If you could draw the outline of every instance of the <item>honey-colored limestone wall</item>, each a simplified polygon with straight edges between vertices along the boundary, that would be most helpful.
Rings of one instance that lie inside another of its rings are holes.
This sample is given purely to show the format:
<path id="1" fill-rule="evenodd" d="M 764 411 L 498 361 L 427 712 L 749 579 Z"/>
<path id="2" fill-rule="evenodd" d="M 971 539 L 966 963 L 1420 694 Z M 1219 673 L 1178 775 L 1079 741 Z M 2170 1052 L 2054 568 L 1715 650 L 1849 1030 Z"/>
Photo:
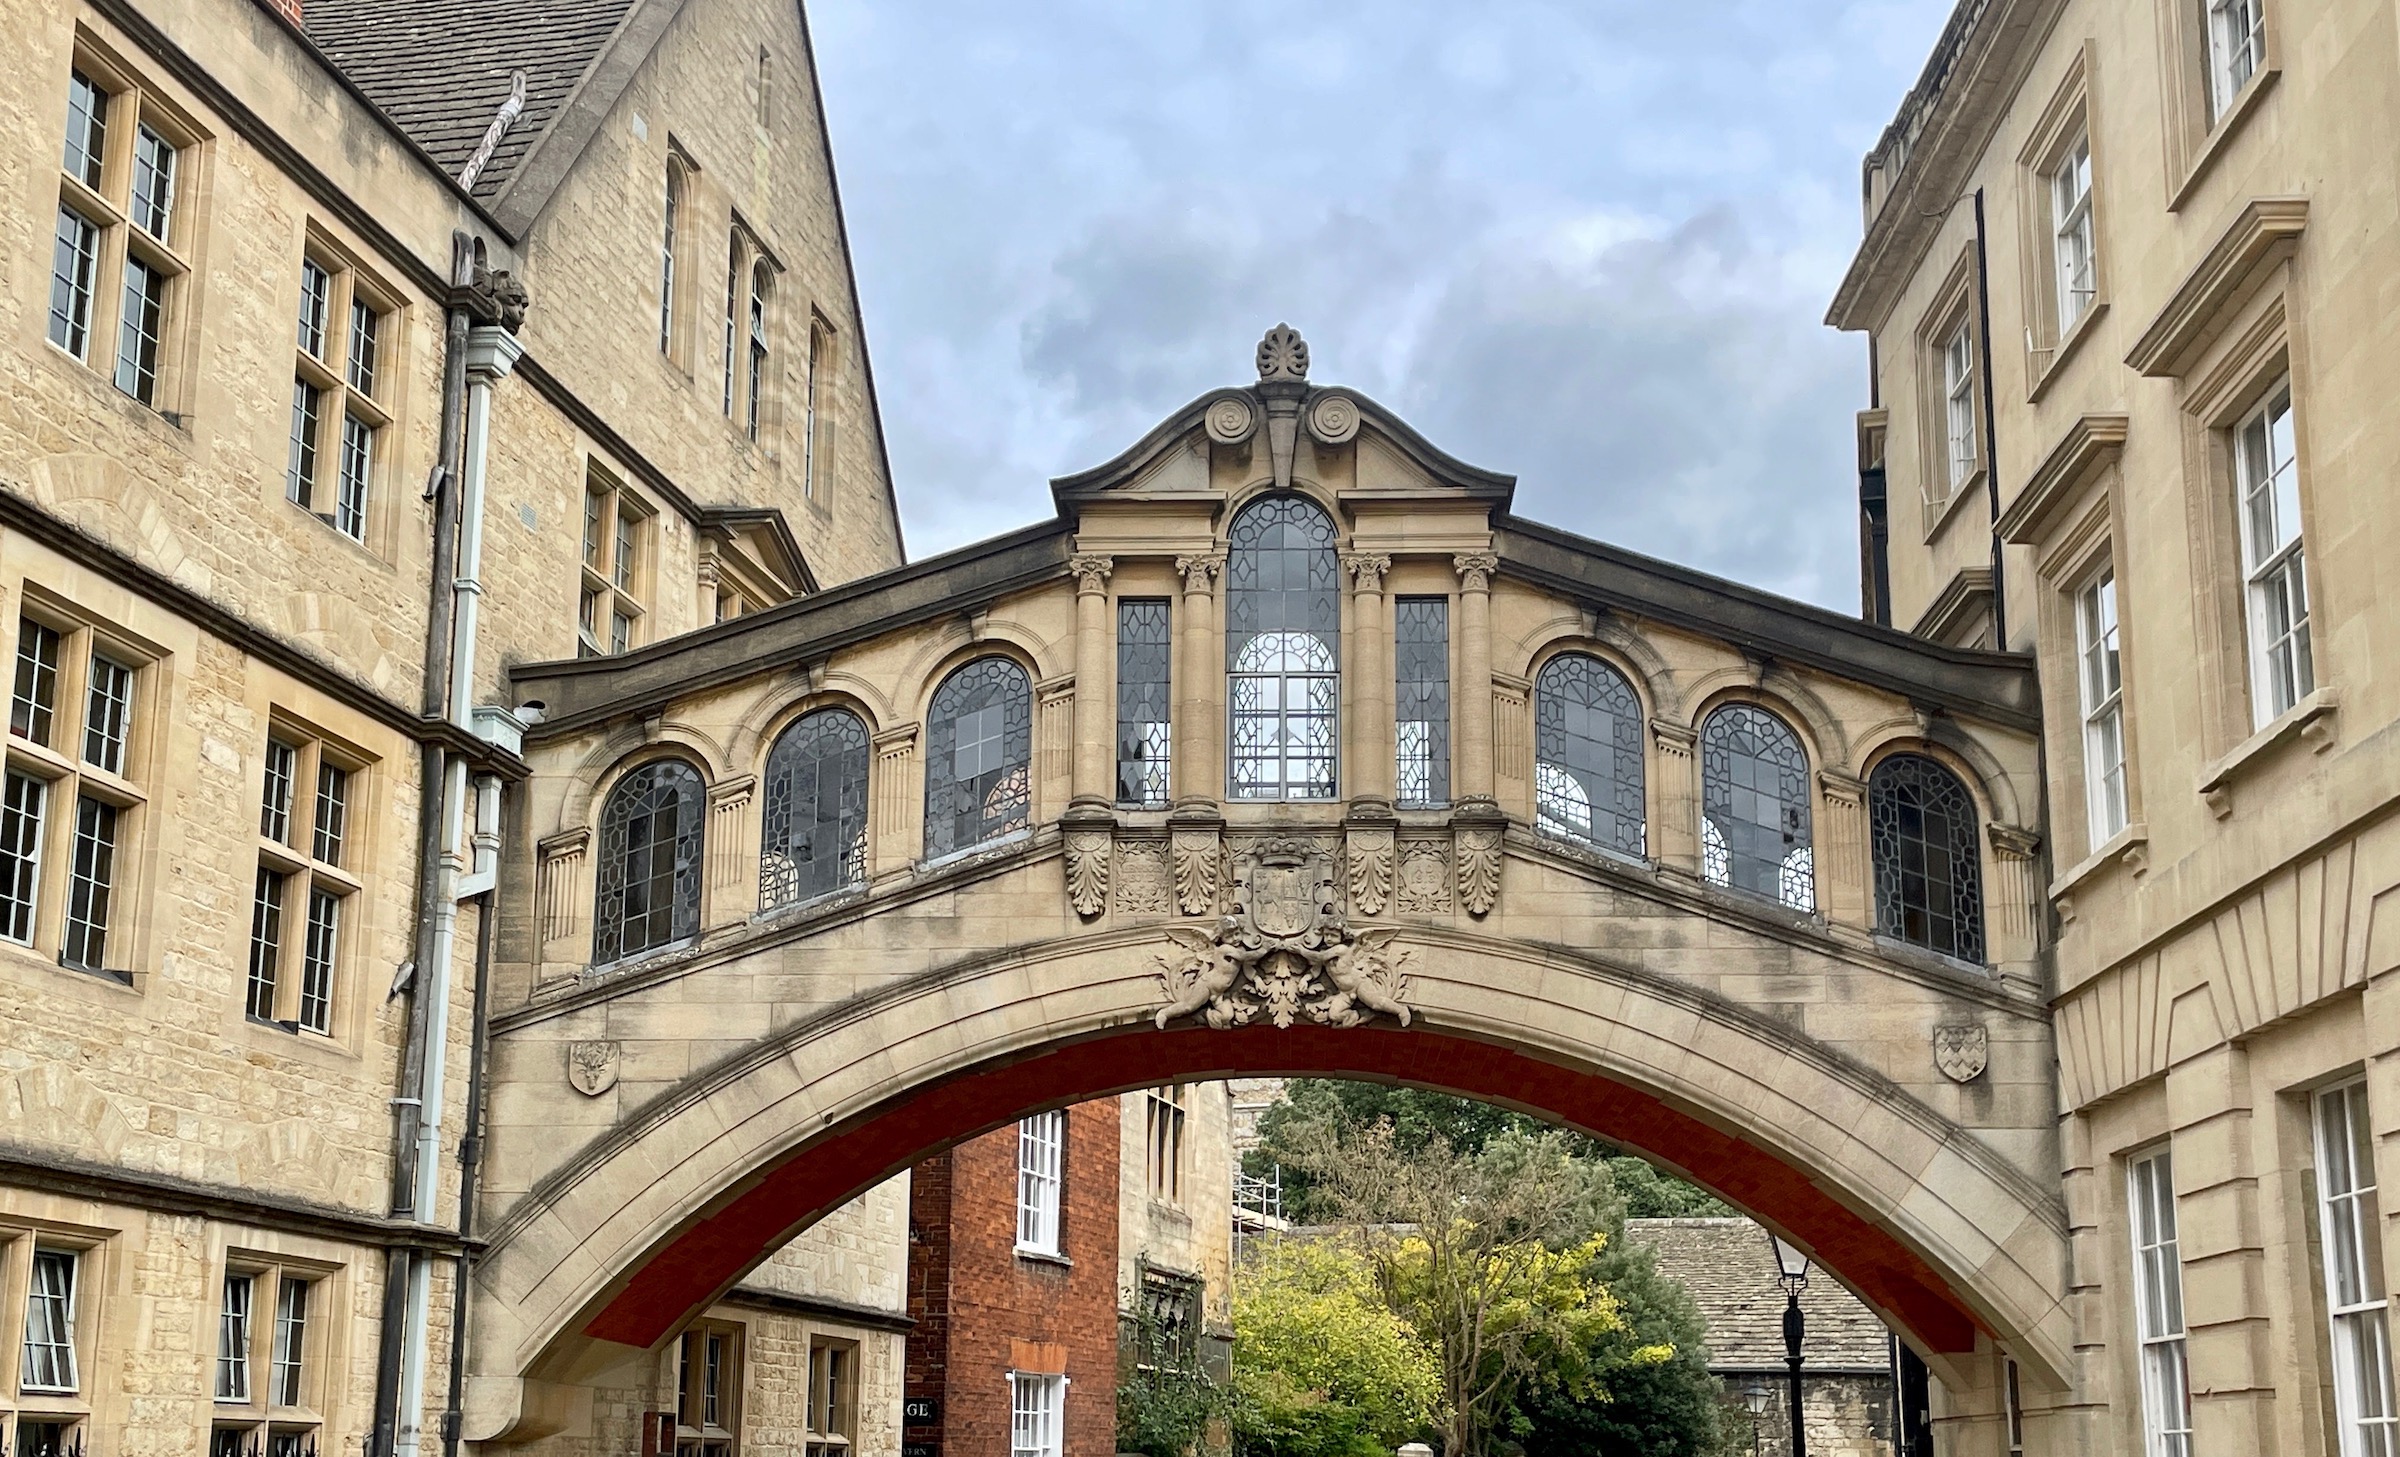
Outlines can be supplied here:
<path id="1" fill-rule="evenodd" d="M 2329 1341 L 2310 1202 L 2316 1176 L 2304 1118 L 2310 1091 L 2364 1069 L 2380 1183 L 2400 1176 L 2392 1136 L 2400 1127 L 2400 1027 L 2388 1005 L 2400 958 L 2399 687 L 2390 671 L 2400 626 L 2387 566 L 2396 543 L 2387 467 L 2400 445 L 2386 281 L 2400 261 L 2387 219 L 2400 192 L 2400 164 L 2366 140 L 2394 126 L 2400 46 L 2387 8 L 2350 0 L 2278 0 L 2263 6 L 2263 66 L 2218 115 L 2201 97 L 2207 59 L 2193 7 L 2069 3 L 1990 5 L 1935 95 L 1912 96 L 1895 127 L 1922 139 L 1904 167 L 1889 147 L 1870 158 L 1870 236 L 1835 306 L 1835 322 L 1875 336 L 1879 409 L 1861 417 L 1867 449 L 1890 473 L 1893 621 L 1910 625 L 1962 574 L 1990 566 L 1994 528 L 1982 477 L 1956 506 L 1925 505 L 1940 419 L 1924 330 L 1964 285 L 1972 300 L 1976 197 L 1983 203 L 1992 408 L 2009 645 L 2039 657 L 2047 713 L 2047 829 L 2066 1185 L 2075 1225 L 2081 1408 L 2034 1430 L 2041 1440 L 2132 1450 L 2142 1442 L 2125 1188 L 2127 1154 L 2172 1147 L 2198 1453 L 2332 1450 Z M 2316 691 L 2280 717 L 2254 712 L 2230 429 L 2288 377 Z M 2104 839 L 2090 828 L 2073 594 L 2105 567 L 2114 573 L 2123 681 L 2128 827 Z M 2053 348 L 2045 319 L 2053 276 L 2045 148 L 2079 124 L 2089 132 L 2097 268 L 2095 308 Z M 2387 1212 L 2380 1234 L 2390 1269 L 2400 1235 Z M 1919 231 L 1907 220 L 1929 209 L 1949 211 Z"/>
<path id="2" fill-rule="evenodd" d="M 1135 1311 L 1142 1265 L 1200 1279 L 1204 1328 L 1214 1335 L 1231 1332 L 1232 1180 L 1234 1168 L 1228 1088 L 1220 1081 L 1186 1085 L 1183 1162 L 1179 1199 L 1154 1198 L 1149 1177 L 1148 1091 L 1122 1096 L 1123 1141 L 1120 1162 L 1118 1282 L 1122 1310 Z"/>

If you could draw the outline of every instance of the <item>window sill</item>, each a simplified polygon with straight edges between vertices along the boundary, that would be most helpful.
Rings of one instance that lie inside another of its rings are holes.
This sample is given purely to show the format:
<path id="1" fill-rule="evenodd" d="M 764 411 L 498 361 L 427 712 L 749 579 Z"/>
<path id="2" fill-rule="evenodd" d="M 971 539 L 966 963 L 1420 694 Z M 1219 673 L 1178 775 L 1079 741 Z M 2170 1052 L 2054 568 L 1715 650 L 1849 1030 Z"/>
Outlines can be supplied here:
<path id="1" fill-rule="evenodd" d="M 2227 820 L 2233 812 L 2233 788 L 2236 781 L 2254 772 L 2259 762 L 2275 755 L 2294 738 L 2307 742 L 2313 753 L 2323 754 L 2333 747 L 2337 730 L 2338 693 L 2332 688 L 2319 688 L 2211 765 L 2199 775 L 2195 788 L 2217 820 Z"/>
<path id="2" fill-rule="evenodd" d="M 2057 876 L 2049 887 L 2049 897 L 2056 903 L 2061 922 L 2072 922 L 2075 918 L 2073 899 L 2085 883 L 2111 865 L 2120 865 L 2136 877 L 2147 871 L 2147 824 L 2135 820 L 2119 830 L 2084 859 Z"/>
<path id="3" fill-rule="evenodd" d="M 2270 67 L 2257 71 L 2223 115 L 2217 119 L 2191 160 L 2182 179 L 2174 188 L 2167 202 L 2167 211 L 2181 212 L 2229 145 L 2229 139 L 2241 130 L 2278 81 L 2280 69 Z"/>
<path id="4" fill-rule="evenodd" d="M 1985 981 L 1998 981 L 2000 973 L 1990 965 L 1968 961 L 1940 952 L 1905 942 L 1881 932 L 1871 933 L 1871 939 L 1878 952 L 1903 964 L 1951 975 L 1970 975 Z"/>
<path id="5" fill-rule="evenodd" d="M 2049 352 L 2049 360 L 2036 371 L 2027 394 L 2027 403 L 2039 403 L 2085 341 L 2095 330 L 2097 321 L 2107 313 L 2109 305 L 2105 299 L 2095 299 L 2062 338 L 2055 343 Z"/>
<path id="6" fill-rule="evenodd" d="M 1947 496 L 1938 500 L 1928 498 L 1925 503 L 1931 513 L 1923 532 L 1923 540 L 1929 543 L 1942 534 L 1965 501 L 1982 496 L 1985 490 L 1986 470 L 1980 466 L 1951 488 Z"/>
<path id="7" fill-rule="evenodd" d="M 1017 1259 L 1030 1263 L 1048 1265 L 1063 1269 L 1071 1270 L 1075 1262 L 1062 1252 L 1042 1249 L 1020 1244 L 1013 1250 Z"/>
<path id="8" fill-rule="evenodd" d="M 53 954 L 46 954 L 33 944 L 17 941 L 0 941 L 0 960 L 17 961 L 46 975 L 64 971 L 72 974 L 74 979 L 64 984 L 71 986 L 90 986 L 139 994 L 138 978 L 133 971 L 95 970 L 69 964 Z"/>
<path id="9" fill-rule="evenodd" d="M 286 507 L 321 530 L 342 546 L 361 554 L 387 574 L 393 570 L 392 563 L 366 542 L 341 529 L 323 515 L 292 500 L 287 486 L 280 494 Z"/>
<path id="10" fill-rule="evenodd" d="M 977 857 L 1022 843 L 1030 839 L 1033 832 L 1030 826 L 976 843 L 967 847 L 918 862 L 918 870 L 925 872 L 936 871 Z"/>

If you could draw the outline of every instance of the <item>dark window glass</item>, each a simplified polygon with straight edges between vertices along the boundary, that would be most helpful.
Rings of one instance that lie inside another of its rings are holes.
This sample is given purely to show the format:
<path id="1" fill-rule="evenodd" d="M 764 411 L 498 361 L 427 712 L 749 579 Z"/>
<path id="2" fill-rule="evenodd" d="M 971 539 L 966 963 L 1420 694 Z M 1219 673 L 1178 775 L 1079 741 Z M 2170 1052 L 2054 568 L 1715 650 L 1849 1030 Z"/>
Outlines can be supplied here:
<path id="1" fill-rule="evenodd" d="M 350 311 L 350 343 L 346 377 L 352 388 L 371 397 L 375 392 L 379 353 L 381 316 L 364 300 L 353 300 Z"/>
<path id="2" fill-rule="evenodd" d="M 58 210 L 48 325 L 49 340 L 78 359 L 85 359 L 89 340 L 99 228 L 72 208 L 62 204 Z"/>
<path id="3" fill-rule="evenodd" d="M 641 767 L 626 775 L 609 796 L 600 823 L 594 962 L 599 965 L 690 938 L 698 933 L 704 790 L 699 773 L 681 760 L 662 760 Z"/>
<path id="4" fill-rule="evenodd" d="M 287 497 L 296 504 L 313 511 L 314 489 L 318 475 L 318 427 L 321 409 L 321 391 L 307 380 L 295 380 L 287 468 Z"/>
<path id="5" fill-rule="evenodd" d="M 1646 854 L 1643 729 L 1638 699 L 1623 674 L 1591 655 L 1571 653 L 1554 658 L 1542 669 L 1536 689 L 1536 807 L 1538 828 L 1546 833 L 1637 856 Z"/>
<path id="6" fill-rule="evenodd" d="M 301 1027 L 320 1033 L 330 1032 L 330 1005 L 338 946 L 342 898 L 322 888 L 311 888 L 304 937 L 298 1020 Z"/>
<path id="7" fill-rule="evenodd" d="M 345 413 L 344 417 L 335 518 L 336 528 L 356 540 L 363 540 L 376 430 L 358 415 Z"/>
<path id="8" fill-rule="evenodd" d="M 993 657 L 972 661 L 949 676 L 935 693 L 927 727 L 925 855 L 934 859 L 1025 828 L 1030 819 L 1030 685 L 1023 668 L 1008 659 Z"/>
<path id="9" fill-rule="evenodd" d="M 1117 698 L 1117 800 L 1130 806 L 1163 807 L 1169 800 L 1172 739 L 1171 718 L 1171 610 L 1167 599 L 1124 599 L 1119 600 Z"/>
<path id="10" fill-rule="evenodd" d="M 97 971 L 104 967 L 113 893 L 114 857 L 117 848 L 119 809 L 86 795 L 78 798 L 65 931 L 61 960 L 66 965 Z"/>
<path id="11" fill-rule="evenodd" d="M 1230 534 L 1226 592 L 1230 797 L 1267 800 L 1332 798 L 1337 792 L 1339 576 L 1334 525 L 1318 506 L 1298 497 L 1273 497 L 1253 503 L 1237 517 Z"/>
<path id="12" fill-rule="evenodd" d="M 348 771 L 330 763 L 320 762 L 316 788 L 312 854 L 315 859 L 330 865 L 341 865 L 347 814 L 347 794 L 350 776 Z"/>
<path id="13" fill-rule="evenodd" d="M 1748 704 L 1734 704 L 1716 710 L 1704 724 L 1700 745 L 1703 791 L 1703 871 L 1709 882 L 1772 898 L 1806 912 L 1815 909 L 1807 758 L 1795 733 L 1773 714 Z"/>
<path id="14" fill-rule="evenodd" d="M 175 147 L 145 123 L 137 127 L 131 202 L 133 224 L 163 243 L 169 239 L 179 152 Z"/>
<path id="15" fill-rule="evenodd" d="M 48 786 L 43 780 L 9 771 L 0 787 L 0 937 L 25 945 L 32 941 L 38 891 L 42 832 Z"/>
<path id="16" fill-rule="evenodd" d="M 870 752 L 867 731 L 857 716 L 843 709 L 825 709 L 805 715 L 783 733 L 769 753 L 765 778 L 760 871 L 760 902 L 762 910 L 807 901 L 865 881 L 866 803 Z"/>
<path id="17" fill-rule="evenodd" d="M 1443 805 L 1449 799 L 1449 744 L 1450 714 L 1448 604 L 1447 598 L 1400 598 L 1395 605 L 1395 665 L 1396 796 L 1403 806 Z"/>
<path id="18" fill-rule="evenodd" d="M 324 357 L 331 280 L 328 271 L 314 260 L 303 260 L 297 331 L 297 344 L 306 353 L 320 360 Z"/>
<path id="19" fill-rule="evenodd" d="M 289 843 L 299 751 L 293 746 L 270 738 L 266 748 L 261 810 L 260 833 L 266 838 L 281 843 Z"/>
<path id="20" fill-rule="evenodd" d="M 106 123 L 110 97 L 88 76 L 77 69 L 70 72 L 70 95 L 62 170 L 94 190 L 100 187 L 106 144 Z"/>
<path id="21" fill-rule="evenodd" d="M 284 877 L 263 866 L 258 870 L 254 893 L 254 909 L 245 1010 L 251 1018 L 270 1021 L 274 1017 L 283 933 Z"/>
<path id="22" fill-rule="evenodd" d="M 36 744 L 49 747 L 54 725 L 61 636 L 57 631 L 30 618 L 21 618 L 9 731 Z"/>
<path id="23" fill-rule="evenodd" d="M 96 652 L 91 656 L 83 753 L 85 761 L 110 774 L 124 773 L 126 751 L 135 670 Z"/>
<path id="24" fill-rule="evenodd" d="M 119 351 L 114 380 L 118 389 L 145 405 L 155 405 L 161 326 L 166 285 L 165 275 L 131 255 L 124 264 L 124 292 Z"/>
<path id="25" fill-rule="evenodd" d="M 1922 755 L 1898 754 L 1879 763 L 1869 780 L 1870 829 L 1879 933 L 1979 965 L 1984 957 L 1977 814 L 1966 788 L 1947 768 Z"/>
<path id="26" fill-rule="evenodd" d="M 747 427 L 750 438 L 755 440 L 759 435 L 763 406 L 763 393 L 768 376 L 767 310 L 772 274 L 763 260 L 753 270 L 749 315 L 748 380 L 748 404 Z"/>

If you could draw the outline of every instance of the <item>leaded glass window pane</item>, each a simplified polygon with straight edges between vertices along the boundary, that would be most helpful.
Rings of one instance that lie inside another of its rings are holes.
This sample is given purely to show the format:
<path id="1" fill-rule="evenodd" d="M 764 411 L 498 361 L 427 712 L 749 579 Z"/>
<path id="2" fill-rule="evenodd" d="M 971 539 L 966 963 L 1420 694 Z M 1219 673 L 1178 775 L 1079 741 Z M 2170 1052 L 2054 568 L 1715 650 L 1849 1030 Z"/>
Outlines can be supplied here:
<path id="1" fill-rule="evenodd" d="M 84 794 L 77 803 L 67 914 L 60 963 L 88 970 L 104 969 L 114 890 L 114 858 L 117 851 L 119 811 L 116 807 Z"/>
<path id="2" fill-rule="evenodd" d="M 1405 806 L 1441 805 L 1449 799 L 1449 742 L 1450 714 L 1448 602 L 1446 598 L 1398 598 L 1395 614 L 1396 795 Z"/>
<path id="3" fill-rule="evenodd" d="M 92 189 L 100 188 L 106 145 L 106 126 L 110 95 L 80 69 L 70 71 L 70 94 L 62 169 L 68 174 Z"/>
<path id="4" fill-rule="evenodd" d="M 1641 710 L 1631 685 L 1618 670 L 1587 654 L 1567 653 L 1545 665 L 1536 686 L 1536 815 L 1538 828 L 1545 833 L 1636 856 L 1646 854 L 1645 775 Z"/>
<path id="5" fill-rule="evenodd" d="M 1815 910 L 1807 757 L 1792 729 L 1773 714 L 1749 704 L 1732 704 L 1711 713 L 1703 728 L 1700 744 L 1703 792 L 1703 870 L 1711 883 L 1775 899 L 1802 911 Z"/>
<path id="6" fill-rule="evenodd" d="M 762 910 L 803 902 L 862 883 L 865 877 L 866 804 L 870 749 L 867 731 L 857 715 L 841 709 L 823 709 L 803 716 L 779 737 L 769 755 L 766 774 L 760 869 L 760 902 Z"/>
<path id="7" fill-rule="evenodd" d="M 1299 497 L 1275 497 L 1255 502 L 1237 517 L 1230 533 L 1226 591 L 1230 796 L 1239 800 L 1329 799 L 1337 794 L 1339 573 L 1334 525 L 1319 507 Z"/>
<path id="8" fill-rule="evenodd" d="M 1171 715 L 1171 612 L 1167 599 L 1124 599 L 1119 600 L 1117 698 L 1117 801 L 1140 807 L 1163 807 L 1169 799 L 1172 736 Z"/>
<path id="9" fill-rule="evenodd" d="M 1875 769 L 1869 784 L 1870 829 L 1879 933 L 1965 961 L 1979 963 L 1985 959 L 1976 810 L 1965 788 L 1950 770 L 1922 755 L 1900 754 L 1886 759 Z"/>
<path id="10" fill-rule="evenodd" d="M 926 760 L 926 856 L 934 859 L 1026 828 L 1030 820 L 1030 683 L 1022 667 L 1007 659 L 988 656 L 965 665 L 945 680 L 935 694 L 928 722 Z"/>
<path id="11" fill-rule="evenodd" d="M 661 759 L 632 771 L 613 789 L 600 820 L 594 964 L 604 964 L 693 937 L 698 933 L 704 789 L 699 773 L 686 762 Z"/>
<path id="12" fill-rule="evenodd" d="M 75 208 L 61 202 L 57 214 L 48 323 L 48 339 L 80 360 L 87 356 L 100 229 Z"/>

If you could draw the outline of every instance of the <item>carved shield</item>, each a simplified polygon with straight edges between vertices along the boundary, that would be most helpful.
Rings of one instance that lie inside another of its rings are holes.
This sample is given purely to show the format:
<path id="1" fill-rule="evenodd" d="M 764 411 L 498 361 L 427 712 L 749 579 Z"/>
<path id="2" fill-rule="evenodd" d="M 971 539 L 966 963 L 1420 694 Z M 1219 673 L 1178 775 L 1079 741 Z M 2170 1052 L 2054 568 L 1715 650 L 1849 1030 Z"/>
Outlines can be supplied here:
<path id="1" fill-rule="evenodd" d="M 612 1088 L 618 1082 L 620 1045 L 613 1041 L 584 1041 L 570 1044 L 568 1050 L 568 1074 L 571 1085 L 580 1093 L 588 1097 L 596 1097 Z"/>
<path id="2" fill-rule="evenodd" d="M 1316 867 L 1303 861 L 1259 862 L 1252 867 L 1249 880 L 1249 909 L 1253 928 L 1269 938 L 1286 939 L 1302 935 L 1316 928 L 1319 911 Z"/>
<path id="3" fill-rule="evenodd" d="M 1934 1050 L 1937 1067 L 1944 1075 L 1961 1084 L 1973 1081 L 1985 1071 L 1988 1061 L 1988 1032 L 1981 1024 L 1939 1025 L 1934 1030 Z"/>

